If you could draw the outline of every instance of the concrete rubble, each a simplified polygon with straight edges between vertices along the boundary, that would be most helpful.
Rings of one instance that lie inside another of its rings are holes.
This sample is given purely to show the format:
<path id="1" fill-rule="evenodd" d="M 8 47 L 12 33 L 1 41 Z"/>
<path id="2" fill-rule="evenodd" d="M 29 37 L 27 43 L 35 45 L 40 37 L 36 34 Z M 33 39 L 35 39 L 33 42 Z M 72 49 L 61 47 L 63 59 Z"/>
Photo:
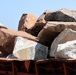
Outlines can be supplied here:
<path id="1" fill-rule="evenodd" d="M 17 30 L 7 29 L 9 28 L 2 26 L 4 25 L 0 25 L 0 51 L 2 52 L 3 56 L 6 55 L 4 56 L 10 55 L 7 57 L 9 57 L 13 56 L 8 54 L 13 54 L 13 55 L 20 59 L 33 60 L 45 59 L 49 57 L 53 57 L 57 56 L 55 55 L 57 51 L 57 49 L 61 50 L 63 52 L 61 49 L 59 49 L 58 45 L 63 46 L 62 44 L 66 44 L 66 42 L 74 41 L 76 38 L 74 34 L 75 34 L 76 28 L 76 11 L 72 10 L 65 9 L 62 9 L 54 11 L 48 10 L 44 11 L 39 17 L 40 18 L 38 18 L 32 14 L 27 14 L 29 13 L 23 14 L 22 15 L 19 21 L 18 30 L 16 31 Z M 23 44 L 22 38 L 25 42 Z M 67 38 L 65 38 L 64 34 L 65 34 Z M 34 44 L 29 44 L 32 42 Z M 19 47 L 21 44 L 21 48 Z M 37 51 L 35 54 L 36 49 Z M 71 44 L 74 45 L 74 44 L 76 43 Z M 24 48 L 24 49 L 22 48 L 23 46 Z M 64 43 L 61 42 L 63 41 Z M 20 37 L 20 41 L 19 39 Z M 22 45 L 21 43 L 22 41 Z M 44 55 L 45 53 L 45 57 Z M 63 38 L 65 39 L 62 39 Z M 33 55 L 30 55 L 31 54 Z"/>

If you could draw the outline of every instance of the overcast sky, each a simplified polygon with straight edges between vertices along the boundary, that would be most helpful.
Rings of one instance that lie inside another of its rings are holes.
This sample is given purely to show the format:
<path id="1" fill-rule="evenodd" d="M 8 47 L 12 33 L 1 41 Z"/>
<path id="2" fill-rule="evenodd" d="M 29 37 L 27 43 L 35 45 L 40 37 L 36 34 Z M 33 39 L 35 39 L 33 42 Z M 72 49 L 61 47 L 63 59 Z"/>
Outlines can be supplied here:
<path id="1" fill-rule="evenodd" d="M 19 21 L 23 13 L 29 13 L 33 14 L 38 17 L 46 10 L 58 10 L 62 8 L 66 8 L 72 10 L 76 10 L 76 0 L 0 0 L 0 23 L 1 23 L 5 26 L 11 29 L 16 30 L 17 30 Z"/>

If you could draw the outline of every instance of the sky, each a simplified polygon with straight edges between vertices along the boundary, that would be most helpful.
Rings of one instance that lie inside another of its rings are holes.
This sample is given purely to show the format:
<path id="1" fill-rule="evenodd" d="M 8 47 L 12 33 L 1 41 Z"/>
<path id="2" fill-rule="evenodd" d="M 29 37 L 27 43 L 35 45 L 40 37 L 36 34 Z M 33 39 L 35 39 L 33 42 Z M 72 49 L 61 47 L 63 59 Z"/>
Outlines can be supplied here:
<path id="1" fill-rule="evenodd" d="M 46 10 L 53 10 L 51 11 L 60 10 L 58 9 L 64 8 L 72 10 L 76 10 L 76 0 L 0 0 L 0 23 L 4 25 L 6 27 L 10 29 L 17 30 L 18 28 L 19 21 L 22 15 L 22 14 L 26 13 L 30 14 L 34 14 L 37 18 Z"/>

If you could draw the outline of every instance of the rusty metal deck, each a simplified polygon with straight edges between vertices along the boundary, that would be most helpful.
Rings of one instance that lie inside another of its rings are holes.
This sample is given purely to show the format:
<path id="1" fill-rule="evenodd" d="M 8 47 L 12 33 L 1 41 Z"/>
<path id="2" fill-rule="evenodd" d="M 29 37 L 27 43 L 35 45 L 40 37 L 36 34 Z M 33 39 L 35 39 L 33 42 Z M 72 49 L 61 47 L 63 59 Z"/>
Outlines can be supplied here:
<path id="1" fill-rule="evenodd" d="M 0 58 L 0 75 L 60 75 L 58 74 L 63 75 L 67 75 L 76 74 L 76 60 L 65 60 L 52 58 L 45 60 L 40 60 L 36 61 L 28 60 L 29 61 L 25 60 L 17 60 L 4 58 Z"/>

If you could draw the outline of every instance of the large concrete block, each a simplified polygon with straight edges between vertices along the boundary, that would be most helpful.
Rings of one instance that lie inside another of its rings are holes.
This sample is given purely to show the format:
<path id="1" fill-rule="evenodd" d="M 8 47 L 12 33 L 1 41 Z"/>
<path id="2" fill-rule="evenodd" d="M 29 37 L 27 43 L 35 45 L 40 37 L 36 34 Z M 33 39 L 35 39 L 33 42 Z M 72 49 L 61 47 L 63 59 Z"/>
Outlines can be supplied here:
<path id="1" fill-rule="evenodd" d="M 65 28 L 69 28 L 73 30 L 76 30 L 76 22 L 47 22 L 46 26 L 39 32 L 38 37 L 39 41 L 43 43 L 44 45 L 49 46 L 50 46 L 53 41 Z"/>
<path id="2" fill-rule="evenodd" d="M 76 40 L 76 31 L 75 31 L 71 29 L 66 29 L 64 30 L 56 37 L 52 43 L 50 50 L 50 56 L 52 57 L 56 57 L 57 55 L 57 51 L 59 50 L 58 46 L 59 44 L 63 44 L 69 41 L 71 41 Z M 72 44 L 70 44 L 68 48 L 70 48 L 70 45 Z M 60 49 L 63 48 L 62 45 Z M 74 44 L 73 42 L 72 46 Z M 71 46 L 71 48 L 72 48 L 72 47 Z M 65 49 L 66 49 L 66 48 L 65 47 Z"/>
<path id="3" fill-rule="evenodd" d="M 46 20 L 47 16 L 45 17 L 46 21 L 55 21 L 68 22 L 76 22 L 76 11 L 67 9 L 61 9 L 56 11 L 55 11 L 51 13 L 49 13 L 48 20 L 47 18 Z"/>
<path id="4" fill-rule="evenodd" d="M 27 60 L 36 60 L 43 59 L 47 59 L 48 49 L 49 48 L 41 44 L 27 39 L 20 37 L 16 37 L 15 42 L 14 50 L 13 51 L 13 55 L 18 58 L 20 59 Z"/>
<path id="5" fill-rule="evenodd" d="M 14 41 L 16 36 L 19 36 L 24 37 L 31 40 L 37 41 L 37 37 L 35 37 L 27 33 L 22 31 L 18 31 L 9 29 L 4 28 L 6 27 L 1 27 L 0 25 L 1 29 L 0 27 L 0 50 L 4 56 L 6 56 L 12 53 L 14 46 Z"/>

